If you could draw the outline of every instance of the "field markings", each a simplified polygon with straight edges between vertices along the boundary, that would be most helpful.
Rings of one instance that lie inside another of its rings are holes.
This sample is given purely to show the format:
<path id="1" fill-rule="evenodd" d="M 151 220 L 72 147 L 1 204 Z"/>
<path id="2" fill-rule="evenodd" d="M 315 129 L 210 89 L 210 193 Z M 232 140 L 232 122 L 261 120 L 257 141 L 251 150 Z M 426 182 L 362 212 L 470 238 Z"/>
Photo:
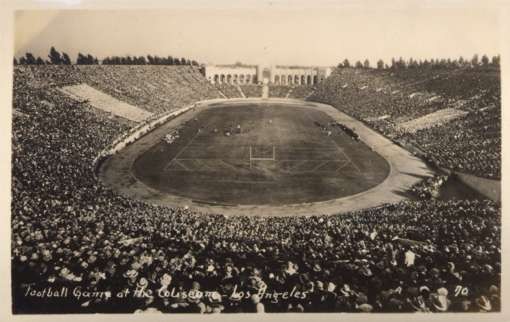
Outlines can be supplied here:
<path id="1" fill-rule="evenodd" d="M 207 162 L 205 162 L 202 160 L 192 159 L 194 160 L 189 160 L 186 162 L 190 162 L 192 165 L 193 163 L 194 171 L 206 170 L 210 170 L 212 168 L 207 165 Z"/>
<path id="2" fill-rule="evenodd" d="M 360 169 L 345 152 L 332 138 L 328 137 L 333 143 L 332 145 L 323 146 L 311 148 L 312 147 L 293 147 L 286 145 L 281 145 L 281 140 L 282 130 L 274 123 L 272 127 L 276 131 L 275 136 L 279 144 L 278 147 L 287 154 L 293 151 L 306 152 L 313 154 L 322 154 L 329 152 L 337 156 L 344 156 L 339 159 L 323 159 L 276 159 L 272 162 L 279 162 L 278 172 L 291 174 L 310 173 L 337 173 L 342 169 L 351 164 L 358 173 L 362 173 Z M 191 164 L 200 168 L 211 171 L 225 169 L 226 166 L 231 170 L 239 171 L 239 168 L 230 163 L 235 161 L 245 162 L 249 160 L 244 158 L 179 158 L 185 151 L 202 150 L 204 146 L 210 146 L 207 144 L 196 140 L 200 133 L 198 130 L 187 144 L 172 158 L 166 168 L 169 168 L 171 164 L 175 164 L 184 169 L 184 171 L 192 172 L 196 170 L 188 168 L 185 164 Z M 341 164 L 333 171 L 322 171 L 319 169 L 328 164 L 330 162 L 337 162 Z M 318 163 L 309 170 L 300 171 L 299 168 L 309 162 Z M 259 181 L 243 180 L 245 181 L 222 179 L 224 180 L 213 180 L 219 182 L 261 182 Z M 281 165 L 282 162 L 292 162 L 288 168 L 284 169 Z M 313 118 L 305 112 L 306 116 L 310 121 L 315 122 Z M 243 149 L 251 145 L 240 145 L 239 148 Z M 261 149 L 267 148 L 267 145 L 260 145 Z M 171 171 L 181 171 L 174 169 L 169 169 Z M 212 122 L 207 123 L 206 127 Z M 263 161 L 271 161 L 269 160 L 260 160 Z"/>
<path id="3" fill-rule="evenodd" d="M 200 131 L 198 129 L 197 132 L 195 134 L 185 146 L 171 159 L 169 163 L 173 162 L 176 159 L 189 147 L 198 136 L 200 133 Z M 211 121 L 207 122 L 207 127 L 203 127 L 205 128 L 208 128 L 209 124 L 212 123 L 212 119 Z"/>
<path id="4" fill-rule="evenodd" d="M 253 160 L 253 162 L 274 162 L 278 164 L 278 172 L 281 173 L 294 174 L 317 173 L 336 173 L 340 170 L 353 163 L 345 159 L 283 159 L 281 160 Z M 201 168 L 212 171 L 228 169 L 229 170 L 239 171 L 242 166 L 247 164 L 248 159 L 240 159 L 196 158 L 180 158 L 172 161 L 165 167 L 165 171 L 170 172 L 180 172 L 184 171 L 191 172 Z M 334 163 L 338 165 L 336 169 L 332 170 L 319 170 L 322 167 L 330 163 Z M 300 168 L 305 164 L 310 164 L 310 169 L 301 170 Z M 291 162 L 286 169 L 282 164 L 286 162 Z M 171 168 L 172 165 L 178 166 L 182 169 Z"/>
<path id="5" fill-rule="evenodd" d="M 232 169 L 230 170 L 234 170 L 238 171 L 239 169 L 231 164 L 227 162 L 223 159 L 216 159 L 219 160 L 220 164 L 226 166 L 226 167 Z M 244 159 L 243 160 L 244 162 Z"/>
<path id="6" fill-rule="evenodd" d="M 217 183 L 239 183 L 258 184 L 280 184 L 280 182 L 272 180 L 271 181 L 267 180 L 243 180 L 225 179 L 221 179 L 217 180 L 201 180 L 201 182 L 207 182 L 212 183 L 210 182 Z"/>
<path id="7" fill-rule="evenodd" d="M 357 172 L 361 174 L 361 170 L 359 168 L 345 152 L 331 137 L 328 137 L 328 139 L 332 142 L 339 152 L 341 152 L 345 157 L 353 166 L 357 171 Z M 304 111 L 304 113 L 311 121 L 315 123 L 316 122 L 308 113 L 308 111 Z"/>
<path id="8" fill-rule="evenodd" d="M 290 173 L 295 172 L 294 170 L 309 161 L 307 160 L 279 160 L 282 161 L 287 161 L 285 162 L 293 161 L 297 161 L 294 165 L 290 165 L 289 169 L 285 171 Z"/>
<path id="9" fill-rule="evenodd" d="M 252 159 L 252 161 L 263 161 L 286 162 L 294 162 L 292 161 L 299 162 L 351 162 L 345 159 L 273 159 Z M 243 162 L 249 161 L 249 159 L 231 158 L 180 158 L 175 160 L 180 161 L 224 161 L 222 162 L 231 161 L 245 161 Z"/>
<path id="10" fill-rule="evenodd" d="M 180 162 L 180 160 L 176 159 L 172 161 L 168 164 L 171 164 L 173 162 L 188 171 L 193 171 Z"/>
<path id="11" fill-rule="evenodd" d="M 187 147 L 191 145 L 191 144 L 199 134 L 199 131 L 197 131 L 193 137 L 190 140 L 171 160 L 171 162 L 179 157 L 187 148 Z"/>
<path id="12" fill-rule="evenodd" d="M 321 161 L 323 162 L 319 162 L 319 164 L 315 166 L 310 170 L 313 172 L 317 172 L 321 167 L 330 162 L 331 161 Z"/>
<path id="13" fill-rule="evenodd" d="M 351 164 L 354 164 L 350 161 L 347 161 L 339 165 L 337 169 L 336 168 L 335 172 L 338 172 L 343 169 L 347 167 Z"/>
<path id="14" fill-rule="evenodd" d="M 359 168 L 352 160 L 338 145 L 335 141 L 331 139 L 331 140 L 338 148 L 338 149 L 347 159 L 353 166 L 357 171 L 357 172 L 361 174 L 361 170 Z"/>

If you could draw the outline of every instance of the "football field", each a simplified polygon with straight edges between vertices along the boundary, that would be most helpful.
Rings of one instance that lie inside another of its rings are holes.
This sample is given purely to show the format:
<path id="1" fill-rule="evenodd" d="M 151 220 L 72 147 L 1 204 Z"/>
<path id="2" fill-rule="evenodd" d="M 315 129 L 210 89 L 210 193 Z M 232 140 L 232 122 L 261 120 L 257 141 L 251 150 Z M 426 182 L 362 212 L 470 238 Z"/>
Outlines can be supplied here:
<path id="1" fill-rule="evenodd" d="M 323 112 L 309 108 L 266 104 L 262 105 L 246 104 L 241 106 L 228 106 L 211 108 L 200 112 L 177 128 L 167 128 L 168 134 L 179 135 L 170 143 L 160 140 L 137 158 L 133 165 L 133 172 L 138 180 L 158 191 L 188 198 L 198 202 L 232 205 L 279 205 L 320 201 L 344 197 L 364 191 L 381 183 L 388 175 L 389 163 L 362 142 L 354 139 L 335 124 L 332 118 Z"/>

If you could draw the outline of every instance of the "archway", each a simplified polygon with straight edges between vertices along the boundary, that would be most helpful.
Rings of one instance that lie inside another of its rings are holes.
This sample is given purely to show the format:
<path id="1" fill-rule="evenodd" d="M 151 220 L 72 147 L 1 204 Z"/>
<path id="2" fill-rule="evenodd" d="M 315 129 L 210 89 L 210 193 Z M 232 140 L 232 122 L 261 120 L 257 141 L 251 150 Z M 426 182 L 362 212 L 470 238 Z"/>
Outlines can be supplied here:
<path id="1" fill-rule="evenodd" d="M 271 70 L 268 68 L 264 68 L 262 72 L 262 81 L 267 80 L 267 82 L 269 82 L 271 78 Z"/>

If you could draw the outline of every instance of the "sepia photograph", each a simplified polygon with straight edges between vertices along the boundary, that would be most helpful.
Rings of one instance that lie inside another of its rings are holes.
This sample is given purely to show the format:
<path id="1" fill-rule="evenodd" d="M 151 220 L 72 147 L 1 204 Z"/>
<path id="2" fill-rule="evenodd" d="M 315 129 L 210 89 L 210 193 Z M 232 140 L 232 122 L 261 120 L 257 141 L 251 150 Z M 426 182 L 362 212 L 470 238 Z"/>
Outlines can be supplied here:
<path id="1" fill-rule="evenodd" d="M 29 8 L 12 11 L 13 50 L 9 57 L 11 105 L 9 145 L 3 151 L 10 156 L 9 200 L 9 273 L 12 315 L 156 313 L 165 314 L 265 314 L 351 313 L 355 315 L 392 313 L 472 313 L 502 313 L 502 133 L 501 12 L 494 6 L 448 6 L 432 1 L 429 5 L 383 6 L 357 0 L 336 5 L 291 5 L 284 1 L 262 2 L 248 6 L 186 6 L 126 9 Z"/>

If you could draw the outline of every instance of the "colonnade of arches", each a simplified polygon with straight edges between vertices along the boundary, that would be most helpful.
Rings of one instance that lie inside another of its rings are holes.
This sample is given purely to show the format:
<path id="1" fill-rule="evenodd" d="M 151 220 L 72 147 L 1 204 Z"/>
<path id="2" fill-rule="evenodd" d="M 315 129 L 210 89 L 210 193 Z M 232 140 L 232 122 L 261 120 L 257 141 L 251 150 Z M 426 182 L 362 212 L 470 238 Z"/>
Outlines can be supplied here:
<path id="1" fill-rule="evenodd" d="M 314 85 L 323 79 L 319 79 L 318 75 L 292 74 L 293 75 L 280 74 L 278 75 L 274 75 L 271 77 L 269 79 L 272 84 L 279 85 Z M 215 74 L 209 77 L 209 81 L 215 84 L 258 84 L 257 76 L 252 74 L 233 74 L 223 73 L 221 74 Z"/>
<path id="2" fill-rule="evenodd" d="M 273 82 L 274 84 L 283 85 L 313 85 L 317 84 L 319 80 L 317 75 L 274 75 Z"/>
<path id="3" fill-rule="evenodd" d="M 215 74 L 212 79 L 213 83 L 218 84 L 253 84 L 257 82 L 256 76 L 255 75 L 247 74 Z"/>

